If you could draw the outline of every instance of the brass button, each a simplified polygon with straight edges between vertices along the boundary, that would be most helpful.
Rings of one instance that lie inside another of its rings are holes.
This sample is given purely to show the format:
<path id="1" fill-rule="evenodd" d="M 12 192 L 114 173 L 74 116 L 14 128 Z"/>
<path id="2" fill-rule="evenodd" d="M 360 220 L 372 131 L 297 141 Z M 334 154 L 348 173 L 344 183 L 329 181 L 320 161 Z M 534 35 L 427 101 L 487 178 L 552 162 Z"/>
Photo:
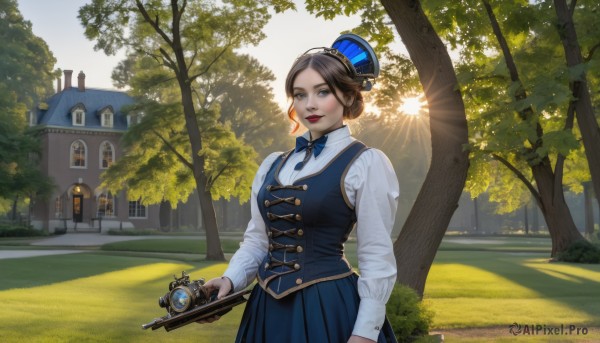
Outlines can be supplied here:
<path id="1" fill-rule="evenodd" d="M 270 201 L 269 200 L 265 200 L 264 203 L 265 206 L 268 207 L 270 206 Z"/>
<path id="2" fill-rule="evenodd" d="M 296 221 L 300 221 L 302 220 L 302 216 L 300 214 L 296 214 L 295 217 Z"/>
<path id="3" fill-rule="evenodd" d="M 300 206 L 301 204 L 301 200 L 297 198 L 295 200 L 295 204 L 296 206 Z"/>
<path id="4" fill-rule="evenodd" d="M 267 235 L 269 236 L 267 237 L 272 237 L 272 233 L 270 230 Z"/>
<path id="5" fill-rule="evenodd" d="M 302 229 L 298 229 L 297 234 L 299 236 L 303 236 L 304 233 Z"/>
<path id="6" fill-rule="evenodd" d="M 303 185 L 302 188 L 305 192 L 308 188 L 308 185 Z"/>
<path id="7" fill-rule="evenodd" d="M 269 263 L 265 263 L 265 264 L 264 268 L 267 269 L 269 269 L 270 265 Z"/>
<path id="8" fill-rule="evenodd" d="M 274 248 L 272 244 L 270 244 L 269 247 L 269 251 L 272 251 Z"/>
<path id="9" fill-rule="evenodd" d="M 297 246 L 296 251 L 299 253 L 303 252 L 303 247 L 301 246 Z"/>
<path id="10" fill-rule="evenodd" d="M 298 264 L 294 264 L 294 268 L 295 270 L 299 270 L 300 269 L 300 265 Z"/>
<path id="11" fill-rule="evenodd" d="M 301 278 L 297 278 L 299 279 L 296 279 L 296 284 L 300 285 L 301 283 L 302 285 L 303 280 Z"/>
<path id="12" fill-rule="evenodd" d="M 272 187 L 272 185 L 268 185 L 266 188 L 267 191 L 271 191 Z"/>

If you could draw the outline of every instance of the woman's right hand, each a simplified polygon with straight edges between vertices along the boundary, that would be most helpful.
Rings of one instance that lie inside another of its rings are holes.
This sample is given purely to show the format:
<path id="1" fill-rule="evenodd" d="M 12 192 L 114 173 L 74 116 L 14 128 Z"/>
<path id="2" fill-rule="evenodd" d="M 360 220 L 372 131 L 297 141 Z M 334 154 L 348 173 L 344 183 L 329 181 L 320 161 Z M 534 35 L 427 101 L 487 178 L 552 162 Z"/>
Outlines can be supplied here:
<path id="1" fill-rule="evenodd" d="M 222 277 L 216 278 L 210 280 L 203 285 L 211 293 L 218 289 L 217 299 L 220 299 L 229 294 L 232 290 L 233 285 L 231 280 L 226 277 Z M 202 324 L 207 323 L 211 323 L 221 318 L 219 316 L 212 316 L 214 317 L 206 318 L 196 322 Z"/>
<path id="2" fill-rule="evenodd" d="M 232 282 L 229 278 L 225 277 L 218 278 L 214 278 L 205 283 L 204 286 L 208 289 L 209 293 L 211 293 L 218 289 L 217 299 L 220 299 L 229 294 L 232 290 L 233 286 Z"/>

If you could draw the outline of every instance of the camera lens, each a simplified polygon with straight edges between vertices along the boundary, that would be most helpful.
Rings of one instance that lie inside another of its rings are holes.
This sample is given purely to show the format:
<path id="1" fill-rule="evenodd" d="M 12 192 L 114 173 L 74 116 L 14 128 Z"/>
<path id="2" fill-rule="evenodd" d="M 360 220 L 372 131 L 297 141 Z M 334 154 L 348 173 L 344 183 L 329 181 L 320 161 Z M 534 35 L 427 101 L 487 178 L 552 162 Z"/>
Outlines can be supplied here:
<path id="1" fill-rule="evenodd" d="M 175 288 L 171 293 L 169 297 L 171 307 L 174 311 L 179 312 L 183 312 L 187 310 L 190 306 L 191 302 L 191 295 L 187 289 L 188 288 Z"/>

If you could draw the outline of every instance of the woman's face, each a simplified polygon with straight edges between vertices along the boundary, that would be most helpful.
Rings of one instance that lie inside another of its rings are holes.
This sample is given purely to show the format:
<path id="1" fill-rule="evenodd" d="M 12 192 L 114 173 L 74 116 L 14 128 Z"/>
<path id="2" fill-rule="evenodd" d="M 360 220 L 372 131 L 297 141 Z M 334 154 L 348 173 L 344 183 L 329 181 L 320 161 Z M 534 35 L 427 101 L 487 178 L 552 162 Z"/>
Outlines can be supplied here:
<path id="1" fill-rule="evenodd" d="M 343 126 L 343 116 L 344 108 L 332 92 L 337 91 L 337 94 L 340 99 L 345 99 L 339 90 L 334 90 L 330 88 L 320 74 L 310 67 L 297 74 L 293 84 L 293 105 L 299 122 L 310 131 L 312 140 L 319 138 L 325 134 Z"/>

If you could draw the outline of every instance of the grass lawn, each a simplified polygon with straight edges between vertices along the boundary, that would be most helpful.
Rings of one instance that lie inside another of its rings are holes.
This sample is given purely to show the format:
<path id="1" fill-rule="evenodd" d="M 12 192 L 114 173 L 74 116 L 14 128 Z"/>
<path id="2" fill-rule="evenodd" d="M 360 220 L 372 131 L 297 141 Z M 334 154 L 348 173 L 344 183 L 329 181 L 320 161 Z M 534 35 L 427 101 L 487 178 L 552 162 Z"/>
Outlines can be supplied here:
<path id="1" fill-rule="evenodd" d="M 216 343 L 233 341 L 243 307 L 239 307 L 211 325 L 190 325 L 168 333 L 161 329 L 153 332 L 141 330 L 140 325 L 164 314 L 164 309 L 158 307 L 157 299 L 165 293 L 173 275 L 185 270 L 194 278 L 219 276 L 226 267 L 225 263 L 208 263 L 197 259 L 186 259 L 170 252 L 173 247 L 199 258 L 198 241 L 168 238 L 161 245 L 158 240 L 142 240 L 108 245 L 103 248 L 119 251 L 101 251 L 67 255 L 1 260 L 0 303 L 4 304 L 0 316 L 0 342 L 172 342 L 191 341 Z M 547 262 L 549 253 L 543 251 L 549 247 L 545 239 L 515 240 L 511 237 L 482 242 L 454 240 L 444 242 L 430 271 L 425 293 L 425 302 L 435 312 L 434 331 L 444 333 L 447 342 L 497 342 L 600 341 L 600 265 L 584 265 Z M 588 327 L 588 334 L 584 336 L 514 336 L 508 332 L 512 323 L 523 325 L 569 326 Z M 355 243 L 348 243 L 348 259 L 356 266 Z M 231 252 L 238 246 L 236 240 L 224 244 L 224 251 Z"/>

